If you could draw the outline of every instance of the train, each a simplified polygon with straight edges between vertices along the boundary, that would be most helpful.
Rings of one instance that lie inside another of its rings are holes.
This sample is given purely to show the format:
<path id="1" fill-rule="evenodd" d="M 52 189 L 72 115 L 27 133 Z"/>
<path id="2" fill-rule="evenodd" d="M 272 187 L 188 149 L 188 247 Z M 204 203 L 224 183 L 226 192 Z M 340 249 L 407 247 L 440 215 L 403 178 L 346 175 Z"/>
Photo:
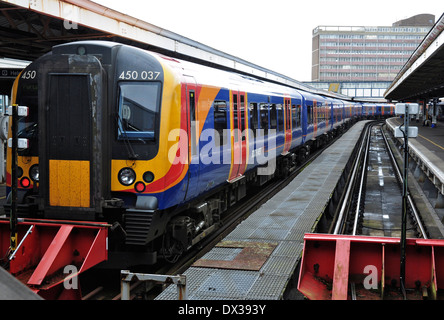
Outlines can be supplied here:
<path id="1" fill-rule="evenodd" d="M 384 118 L 392 116 L 396 115 L 395 114 L 395 104 L 391 103 L 363 103 L 362 106 L 362 112 L 364 117 L 372 119 Z"/>
<path id="2" fill-rule="evenodd" d="M 108 265 L 123 268 L 133 265 L 152 265 L 161 260 L 172 261 L 218 228 L 227 210 L 245 197 L 249 188 L 260 187 L 273 178 L 286 176 L 312 152 L 340 134 L 355 121 L 367 116 L 387 116 L 393 113 L 394 105 L 365 104 L 305 91 L 248 75 L 183 60 L 123 44 L 105 41 L 80 41 L 55 46 L 51 51 L 33 62 L 18 76 L 13 86 L 12 104 L 26 106 L 29 112 L 18 121 L 18 139 L 26 141 L 25 147 L 19 150 L 17 163 L 18 213 L 20 217 L 64 221 L 102 221 L 110 224 L 108 244 Z M 7 192 L 11 189 L 11 149 L 7 148 Z M 9 212 L 12 198 L 9 193 L 5 209 Z"/>

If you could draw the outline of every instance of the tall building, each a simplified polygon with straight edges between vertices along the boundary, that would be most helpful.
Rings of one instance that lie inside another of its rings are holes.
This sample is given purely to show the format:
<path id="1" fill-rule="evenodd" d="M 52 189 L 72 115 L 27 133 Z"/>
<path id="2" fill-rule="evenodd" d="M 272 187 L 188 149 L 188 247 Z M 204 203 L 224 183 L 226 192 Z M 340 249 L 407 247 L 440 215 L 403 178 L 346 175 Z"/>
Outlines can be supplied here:
<path id="1" fill-rule="evenodd" d="M 320 88 L 345 94 L 353 97 L 376 98 L 382 97 L 385 90 L 435 23 L 435 16 L 430 14 L 420 14 L 404 20 L 397 21 L 391 26 L 319 26 L 313 30 L 312 50 L 312 81 L 310 85 Z"/>

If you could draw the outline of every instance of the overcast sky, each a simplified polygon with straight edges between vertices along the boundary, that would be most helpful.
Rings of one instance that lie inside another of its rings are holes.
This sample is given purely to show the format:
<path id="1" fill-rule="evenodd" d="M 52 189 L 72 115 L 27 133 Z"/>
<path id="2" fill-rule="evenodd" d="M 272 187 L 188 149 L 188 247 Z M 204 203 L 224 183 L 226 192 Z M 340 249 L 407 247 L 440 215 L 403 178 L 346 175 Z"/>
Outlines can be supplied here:
<path id="1" fill-rule="evenodd" d="M 98 3 L 207 45 L 227 53 L 301 81 L 311 81 L 311 64 L 312 32 L 314 28 L 321 25 L 366 26 L 391 26 L 394 22 L 418 14 L 427 13 L 434 14 L 437 21 L 444 12 L 444 0 L 368 0 L 364 1 L 346 0 L 224 0 L 217 1 L 198 0 L 92 0 Z"/>

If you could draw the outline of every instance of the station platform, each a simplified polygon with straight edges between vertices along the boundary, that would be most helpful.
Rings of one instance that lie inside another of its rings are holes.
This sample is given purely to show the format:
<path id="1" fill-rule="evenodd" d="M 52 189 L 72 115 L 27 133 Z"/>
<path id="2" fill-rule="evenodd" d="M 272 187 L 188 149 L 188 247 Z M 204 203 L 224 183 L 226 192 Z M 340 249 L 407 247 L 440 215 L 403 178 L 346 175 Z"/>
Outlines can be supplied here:
<path id="1" fill-rule="evenodd" d="M 367 121 L 362 121 L 357 123 L 338 140 L 302 171 L 293 181 L 240 224 L 225 238 L 211 250 L 184 272 L 187 280 L 188 299 L 193 300 L 281 300 L 288 284 L 301 258 L 305 233 L 313 232 L 320 218 L 331 198 L 363 129 Z M 178 299 L 176 286 L 172 285 L 160 294 L 155 300 L 174 300 Z"/>
<path id="2" fill-rule="evenodd" d="M 436 127 L 423 126 L 422 122 L 418 122 L 411 120 L 409 125 L 418 127 L 418 137 L 409 139 L 409 148 L 410 156 L 414 159 L 415 163 L 410 163 L 410 168 L 414 174 L 415 178 L 421 183 L 426 184 L 424 190 L 428 189 L 430 203 L 434 206 L 436 213 L 441 221 L 444 221 L 444 134 L 444 122 L 438 122 Z M 399 118 L 391 118 L 386 120 L 388 128 L 393 131 L 395 127 L 399 127 L 403 123 L 403 119 Z"/>
<path id="3" fill-rule="evenodd" d="M 416 122 L 415 120 L 411 120 L 409 125 L 418 127 L 418 138 L 408 140 L 415 146 L 422 146 L 429 151 L 424 153 L 428 156 L 433 154 L 438 158 L 444 163 L 444 122 L 438 122 L 435 128 L 430 127 L 432 126 L 423 126 L 421 122 Z M 391 118 L 386 121 L 392 126 L 398 126 L 403 124 L 403 119 L 399 118 Z"/>

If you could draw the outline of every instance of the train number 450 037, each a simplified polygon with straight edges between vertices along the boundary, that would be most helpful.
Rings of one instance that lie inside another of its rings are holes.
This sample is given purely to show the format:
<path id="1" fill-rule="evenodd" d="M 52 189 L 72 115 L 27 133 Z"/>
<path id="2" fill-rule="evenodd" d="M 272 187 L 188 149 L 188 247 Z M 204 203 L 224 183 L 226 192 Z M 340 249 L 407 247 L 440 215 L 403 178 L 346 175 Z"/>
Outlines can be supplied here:
<path id="1" fill-rule="evenodd" d="M 126 80 L 157 80 L 160 74 L 160 72 L 152 71 L 143 71 L 140 73 L 137 71 L 122 71 L 119 77 L 119 79 Z"/>

